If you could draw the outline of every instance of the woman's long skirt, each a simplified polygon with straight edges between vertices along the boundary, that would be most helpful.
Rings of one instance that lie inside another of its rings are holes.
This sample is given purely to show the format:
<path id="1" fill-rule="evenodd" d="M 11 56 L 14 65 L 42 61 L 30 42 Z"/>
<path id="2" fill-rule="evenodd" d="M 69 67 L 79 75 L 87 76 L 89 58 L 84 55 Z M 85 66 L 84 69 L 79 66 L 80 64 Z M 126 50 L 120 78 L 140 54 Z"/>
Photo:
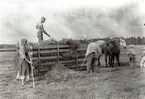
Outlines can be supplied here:
<path id="1" fill-rule="evenodd" d="M 16 79 L 24 79 L 29 80 L 30 75 L 31 71 L 31 69 L 30 65 L 27 61 L 23 60 L 22 61 L 20 64 L 19 69 L 17 74 Z"/>

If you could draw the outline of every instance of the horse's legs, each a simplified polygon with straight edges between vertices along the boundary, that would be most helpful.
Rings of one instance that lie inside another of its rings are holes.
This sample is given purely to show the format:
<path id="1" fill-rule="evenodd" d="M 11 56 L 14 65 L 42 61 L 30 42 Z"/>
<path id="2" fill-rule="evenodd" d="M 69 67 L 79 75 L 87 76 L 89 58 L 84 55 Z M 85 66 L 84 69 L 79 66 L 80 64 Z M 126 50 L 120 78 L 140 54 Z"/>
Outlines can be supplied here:
<path id="1" fill-rule="evenodd" d="M 108 59 L 108 63 L 109 67 L 111 63 L 110 59 L 111 61 L 111 56 L 109 54 Z"/>
<path id="2" fill-rule="evenodd" d="M 114 56 L 113 55 L 109 55 L 109 65 L 113 67 L 114 61 Z"/>
<path id="3" fill-rule="evenodd" d="M 113 63 L 114 65 L 115 58 L 113 55 Z"/>
<path id="4" fill-rule="evenodd" d="M 111 59 L 111 65 L 113 68 L 114 62 L 114 56 L 112 54 Z"/>
<path id="5" fill-rule="evenodd" d="M 107 66 L 107 56 L 109 55 L 105 54 L 105 58 L 106 68 Z"/>
<path id="6" fill-rule="evenodd" d="M 108 64 L 110 67 L 110 54 L 108 57 Z"/>
<path id="7" fill-rule="evenodd" d="M 110 66 L 112 66 L 112 55 L 110 58 Z"/>
<path id="8" fill-rule="evenodd" d="M 109 66 L 112 66 L 112 57 L 113 56 L 109 55 Z"/>
<path id="9" fill-rule="evenodd" d="M 119 57 L 121 56 L 118 54 L 117 53 L 116 57 L 118 64 L 118 66 L 120 66 Z"/>
<path id="10" fill-rule="evenodd" d="M 98 65 L 102 65 L 100 63 L 100 60 L 101 56 L 99 54 L 98 61 Z"/>

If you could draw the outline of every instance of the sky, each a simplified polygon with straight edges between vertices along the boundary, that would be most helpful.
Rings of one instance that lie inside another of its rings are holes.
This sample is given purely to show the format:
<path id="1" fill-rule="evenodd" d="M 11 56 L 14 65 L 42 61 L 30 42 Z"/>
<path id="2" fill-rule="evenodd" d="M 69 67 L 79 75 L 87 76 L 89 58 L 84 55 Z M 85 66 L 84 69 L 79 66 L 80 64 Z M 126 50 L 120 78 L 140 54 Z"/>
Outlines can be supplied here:
<path id="1" fill-rule="evenodd" d="M 46 29 L 54 39 L 58 40 L 69 37 L 70 39 L 74 35 L 72 31 L 68 30 L 65 26 L 61 26 L 61 24 L 57 22 L 59 21 L 63 22 L 60 18 L 60 21 L 57 17 L 57 20 L 56 20 L 54 15 L 61 14 L 61 13 L 70 12 L 75 9 L 84 8 L 99 8 L 106 12 L 119 7 L 125 5 L 132 3 L 137 4 L 139 8 L 139 15 L 141 16 L 145 15 L 145 0 L 0 0 L 0 23 L 1 21 L 0 28 L 0 44 L 6 44 L 15 43 L 21 39 L 23 38 L 27 38 L 28 40 L 36 42 L 37 40 L 37 32 L 35 28 L 36 23 L 38 22 L 41 16 L 46 16 L 47 19 L 45 24 L 44 25 L 44 26 Z M 84 37 L 88 38 L 86 37 L 90 34 L 84 34 Z M 45 40 L 50 39 L 45 36 L 44 37 Z M 145 17 L 143 21 L 145 22 Z M 93 35 L 89 37 L 93 37 Z"/>

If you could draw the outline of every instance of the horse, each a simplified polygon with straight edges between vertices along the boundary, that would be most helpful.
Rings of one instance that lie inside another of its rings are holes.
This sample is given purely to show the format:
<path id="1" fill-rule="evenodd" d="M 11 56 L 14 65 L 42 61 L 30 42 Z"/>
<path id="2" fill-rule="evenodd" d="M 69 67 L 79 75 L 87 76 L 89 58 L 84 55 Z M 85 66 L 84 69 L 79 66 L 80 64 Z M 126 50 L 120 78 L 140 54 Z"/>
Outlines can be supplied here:
<path id="1" fill-rule="evenodd" d="M 98 58 L 98 65 L 102 65 L 100 63 L 100 59 L 103 54 L 104 54 L 104 50 L 106 43 L 104 40 L 99 40 L 93 43 L 96 43 L 98 45 L 101 50 L 102 54 L 100 54 L 100 56 Z"/>
<path id="2" fill-rule="evenodd" d="M 107 42 L 106 43 L 106 44 L 104 48 L 105 57 L 106 67 L 107 65 L 107 59 L 109 55 L 109 65 L 113 67 L 114 63 L 114 57 L 116 57 L 119 67 L 120 65 L 119 59 L 120 55 L 120 46 L 122 46 L 125 50 L 126 48 L 127 44 L 126 46 L 126 41 L 122 38 L 116 38 L 111 40 Z"/>

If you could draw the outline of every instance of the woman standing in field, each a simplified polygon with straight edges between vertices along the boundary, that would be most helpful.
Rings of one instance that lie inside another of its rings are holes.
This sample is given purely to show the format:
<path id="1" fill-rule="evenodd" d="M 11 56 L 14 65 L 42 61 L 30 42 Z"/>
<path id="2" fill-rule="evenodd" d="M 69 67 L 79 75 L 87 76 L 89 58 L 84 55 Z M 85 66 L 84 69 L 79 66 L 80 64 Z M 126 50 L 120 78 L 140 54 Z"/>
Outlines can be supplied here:
<path id="1" fill-rule="evenodd" d="M 19 65 L 18 69 L 19 67 L 16 79 L 21 79 L 22 81 L 22 85 L 24 85 L 24 80 L 26 80 L 26 83 L 29 79 L 31 70 L 29 58 L 28 52 L 27 41 L 26 39 L 22 39 L 21 42 L 20 48 L 19 51 L 20 59 L 19 63 L 20 61 Z"/>

